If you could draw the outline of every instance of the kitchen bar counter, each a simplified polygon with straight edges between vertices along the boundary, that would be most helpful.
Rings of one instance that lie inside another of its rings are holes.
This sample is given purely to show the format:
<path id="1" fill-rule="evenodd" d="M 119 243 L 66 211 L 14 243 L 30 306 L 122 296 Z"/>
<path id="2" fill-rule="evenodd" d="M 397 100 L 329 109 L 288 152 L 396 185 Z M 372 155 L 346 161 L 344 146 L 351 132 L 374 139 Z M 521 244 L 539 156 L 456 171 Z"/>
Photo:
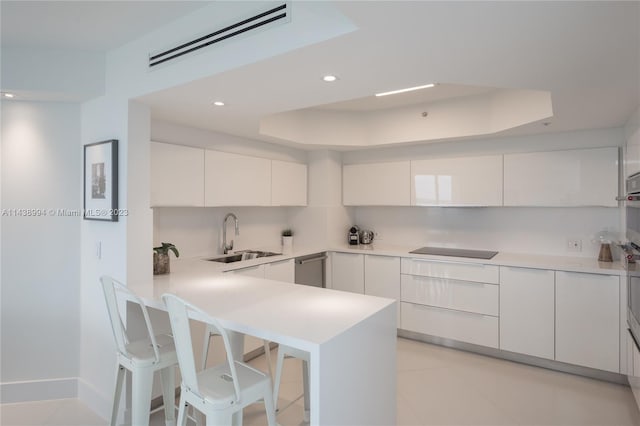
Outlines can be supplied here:
<path id="1" fill-rule="evenodd" d="M 242 337 L 241 333 L 298 348 L 310 352 L 310 383 L 311 425 L 388 425 L 396 422 L 396 304 L 394 300 L 242 276 L 220 274 L 226 268 L 219 264 L 198 259 L 186 259 L 172 262 L 172 271 L 169 275 L 155 276 L 153 285 L 130 284 L 130 288 L 140 296 L 149 307 L 164 309 L 160 296 L 168 291 L 196 305 L 221 321 L 222 325 Z M 236 338 L 236 345 L 244 341 Z M 245 264 L 253 261 L 235 262 Z"/>

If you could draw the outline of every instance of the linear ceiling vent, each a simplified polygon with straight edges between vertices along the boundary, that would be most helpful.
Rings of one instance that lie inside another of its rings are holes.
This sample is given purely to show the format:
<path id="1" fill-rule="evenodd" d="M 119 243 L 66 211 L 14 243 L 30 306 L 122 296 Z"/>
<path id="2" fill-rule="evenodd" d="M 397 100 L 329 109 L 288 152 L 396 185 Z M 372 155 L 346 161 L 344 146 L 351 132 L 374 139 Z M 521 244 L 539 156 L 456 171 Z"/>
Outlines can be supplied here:
<path id="1" fill-rule="evenodd" d="M 290 21 L 290 7 L 288 3 L 285 3 L 258 14 L 205 35 L 155 54 L 149 54 L 149 67 L 152 68 L 163 63 L 176 59 L 204 48 L 230 39 L 236 37 L 249 34 L 261 29 Z"/>

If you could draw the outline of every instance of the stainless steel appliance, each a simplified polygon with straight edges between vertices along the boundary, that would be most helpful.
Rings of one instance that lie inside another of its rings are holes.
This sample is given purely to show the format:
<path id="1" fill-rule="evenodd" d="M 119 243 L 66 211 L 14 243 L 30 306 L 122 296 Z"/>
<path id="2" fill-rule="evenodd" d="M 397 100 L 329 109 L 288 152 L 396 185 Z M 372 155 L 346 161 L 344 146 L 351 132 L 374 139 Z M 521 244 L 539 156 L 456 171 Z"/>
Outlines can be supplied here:
<path id="1" fill-rule="evenodd" d="M 440 247 L 423 247 L 409 252 L 416 254 L 421 254 L 445 256 L 450 256 L 471 258 L 484 259 L 490 259 L 494 257 L 499 252 L 495 251 L 471 250 Z"/>
<path id="2" fill-rule="evenodd" d="M 295 259 L 295 283 L 305 285 L 326 288 L 325 271 L 325 261 L 327 257 L 325 252 L 299 257 Z"/>
<path id="3" fill-rule="evenodd" d="M 373 242 L 374 236 L 374 232 L 369 230 L 361 230 L 360 233 L 360 243 L 363 244 L 370 244 Z"/>
<path id="4" fill-rule="evenodd" d="M 358 245 L 359 243 L 359 230 L 358 226 L 353 225 L 349 230 L 348 237 L 348 241 L 349 245 Z"/>
<path id="5" fill-rule="evenodd" d="M 625 211 L 626 209 L 626 238 L 628 242 L 623 248 L 625 253 L 624 261 L 627 272 L 627 284 L 628 298 L 627 321 L 631 332 L 636 341 L 640 341 L 640 264 L 637 262 L 640 261 L 640 173 L 628 177 L 626 184 L 627 193 Z"/>

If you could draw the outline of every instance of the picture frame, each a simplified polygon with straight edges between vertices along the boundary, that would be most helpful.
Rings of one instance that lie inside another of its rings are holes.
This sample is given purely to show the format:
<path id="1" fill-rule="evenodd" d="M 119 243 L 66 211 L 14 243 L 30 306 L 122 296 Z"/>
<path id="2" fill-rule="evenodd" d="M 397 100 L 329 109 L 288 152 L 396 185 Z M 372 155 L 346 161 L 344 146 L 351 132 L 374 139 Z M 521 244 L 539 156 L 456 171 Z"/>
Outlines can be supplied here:
<path id="1" fill-rule="evenodd" d="M 83 199 L 83 219 L 88 220 L 118 222 L 118 140 L 113 139 L 84 145 L 84 176 Z"/>

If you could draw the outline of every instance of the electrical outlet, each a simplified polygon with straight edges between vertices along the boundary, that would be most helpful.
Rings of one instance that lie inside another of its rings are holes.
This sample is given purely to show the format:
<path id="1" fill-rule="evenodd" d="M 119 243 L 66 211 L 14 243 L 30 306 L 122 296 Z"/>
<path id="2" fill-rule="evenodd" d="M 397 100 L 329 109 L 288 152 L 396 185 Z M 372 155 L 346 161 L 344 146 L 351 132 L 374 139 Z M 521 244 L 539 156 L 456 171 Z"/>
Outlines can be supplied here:
<path id="1" fill-rule="evenodd" d="M 567 251 L 572 252 L 581 252 L 582 250 L 582 241 L 579 239 L 568 239 L 567 242 Z"/>

